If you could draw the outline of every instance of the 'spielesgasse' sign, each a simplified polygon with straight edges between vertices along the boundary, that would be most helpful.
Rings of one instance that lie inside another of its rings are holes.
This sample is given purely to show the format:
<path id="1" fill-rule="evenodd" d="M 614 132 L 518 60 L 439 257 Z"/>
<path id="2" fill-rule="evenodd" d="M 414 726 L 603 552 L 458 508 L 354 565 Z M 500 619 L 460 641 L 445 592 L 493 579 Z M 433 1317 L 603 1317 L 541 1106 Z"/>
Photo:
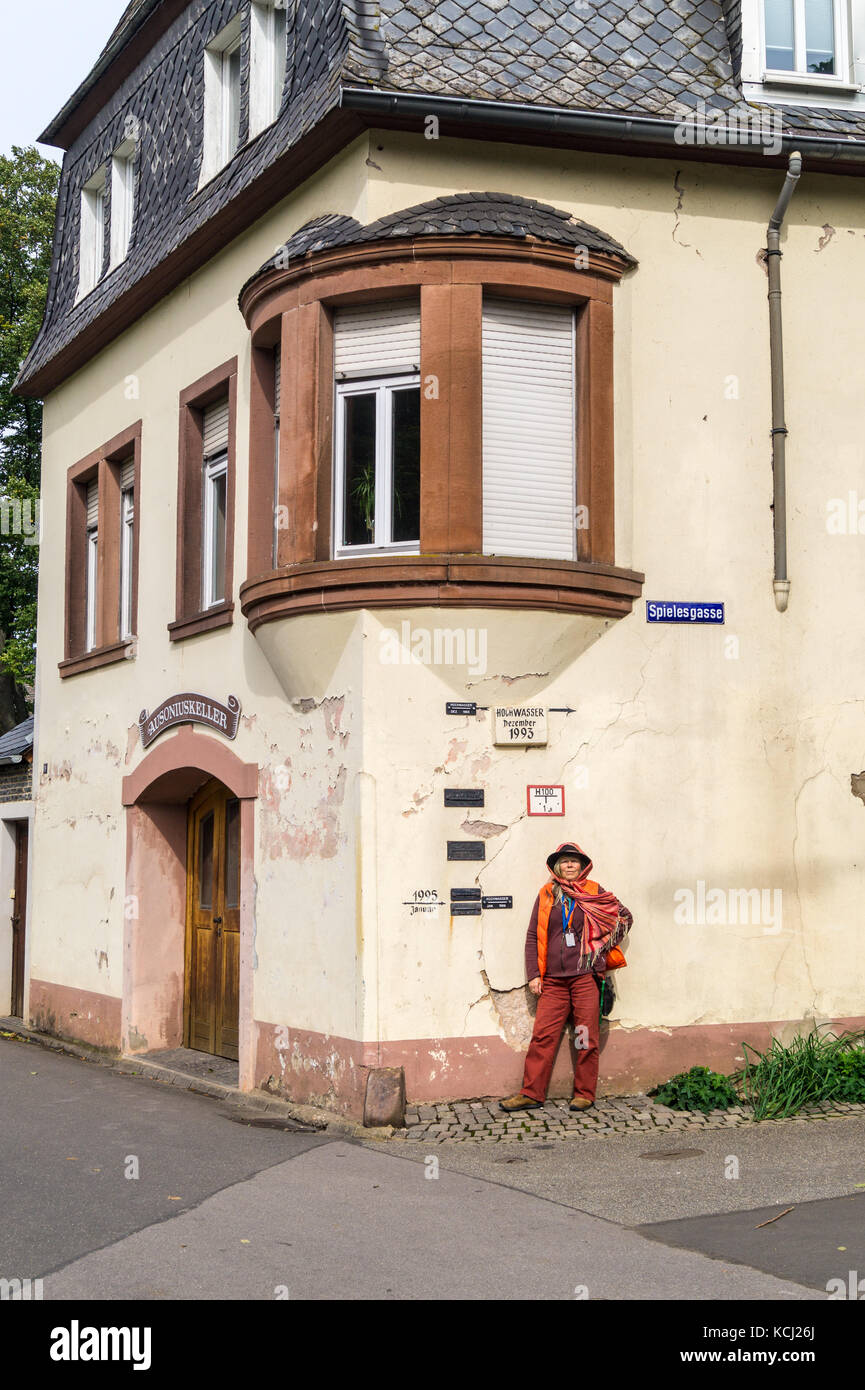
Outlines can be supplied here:
<path id="1" fill-rule="evenodd" d="M 724 624 L 724 604 L 719 602 L 702 602 L 646 601 L 646 622 L 697 623 L 707 623 Z"/>
<path id="2" fill-rule="evenodd" d="M 235 739 L 241 709 L 239 701 L 233 695 L 229 695 L 225 704 L 196 693 L 184 692 L 169 698 L 161 703 L 149 714 L 143 709 L 138 718 L 142 746 L 146 747 L 160 734 L 169 728 L 182 723 L 201 723 L 230 739 Z"/>

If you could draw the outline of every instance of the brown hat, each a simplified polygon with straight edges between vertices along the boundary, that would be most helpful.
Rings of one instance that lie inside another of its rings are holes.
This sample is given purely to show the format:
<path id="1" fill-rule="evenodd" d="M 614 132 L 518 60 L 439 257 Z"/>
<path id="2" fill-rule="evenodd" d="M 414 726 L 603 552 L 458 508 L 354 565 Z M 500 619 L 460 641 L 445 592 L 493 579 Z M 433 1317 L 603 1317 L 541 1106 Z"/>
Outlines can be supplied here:
<path id="1" fill-rule="evenodd" d="M 558 860 L 569 851 L 582 861 L 585 872 L 593 866 L 590 857 L 573 842 L 567 842 L 562 844 L 547 858 L 546 863 L 551 874 L 555 874 L 555 866 Z"/>

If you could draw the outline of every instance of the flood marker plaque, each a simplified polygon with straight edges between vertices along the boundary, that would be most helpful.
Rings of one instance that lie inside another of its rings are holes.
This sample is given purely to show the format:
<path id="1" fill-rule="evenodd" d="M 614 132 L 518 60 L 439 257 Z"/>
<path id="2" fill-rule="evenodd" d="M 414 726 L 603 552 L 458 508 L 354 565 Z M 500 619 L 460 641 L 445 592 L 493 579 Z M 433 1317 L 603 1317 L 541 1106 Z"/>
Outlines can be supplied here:
<path id="1" fill-rule="evenodd" d="M 469 806 L 484 807 L 484 790 L 469 788 L 444 788 L 444 806 Z"/>
<path id="2" fill-rule="evenodd" d="M 494 706 L 494 741 L 495 745 L 516 746 L 541 746 L 547 744 L 547 708 L 527 705 L 514 707 Z"/>
<path id="3" fill-rule="evenodd" d="M 535 785 L 529 784 L 527 788 L 527 815 L 532 816 L 544 815 L 553 816 L 563 816 L 565 812 L 564 786 L 560 784 L 544 785 Z"/>
<path id="4" fill-rule="evenodd" d="M 481 841 L 447 841 L 447 859 L 464 861 L 469 860 L 485 860 L 485 843 Z"/>

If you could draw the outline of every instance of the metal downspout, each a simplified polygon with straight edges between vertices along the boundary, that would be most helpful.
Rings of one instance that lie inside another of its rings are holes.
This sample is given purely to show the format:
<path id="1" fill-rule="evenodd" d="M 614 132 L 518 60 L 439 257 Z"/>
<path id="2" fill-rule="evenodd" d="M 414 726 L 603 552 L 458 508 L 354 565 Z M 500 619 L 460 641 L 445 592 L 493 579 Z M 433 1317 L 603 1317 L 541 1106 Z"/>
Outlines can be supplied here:
<path id="1" fill-rule="evenodd" d="M 802 156 L 797 150 L 790 155 L 785 180 L 767 228 L 767 255 L 772 413 L 773 510 L 774 518 L 774 575 L 773 588 L 776 608 L 780 613 L 786 610 L 791 586 L 787 574 L 786 517 L 786 458 L 785 451 L 787 431 L 785 423 L 780 264 L 780 232 L 786 211 L 801 172 Z"/>

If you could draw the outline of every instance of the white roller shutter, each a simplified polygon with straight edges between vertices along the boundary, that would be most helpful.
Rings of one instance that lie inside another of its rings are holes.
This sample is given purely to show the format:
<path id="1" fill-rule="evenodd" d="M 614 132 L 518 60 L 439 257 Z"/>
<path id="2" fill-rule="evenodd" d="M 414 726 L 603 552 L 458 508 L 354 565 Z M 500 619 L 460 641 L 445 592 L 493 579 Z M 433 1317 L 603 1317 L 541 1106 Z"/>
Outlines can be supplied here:
<path id="1" fill-rule="evenodd" d="M 135 465 L 133 456 L 123 462 L 121 468 L 120 481 L 121 491 L 131 490 L 134 486 L 134 479 Z"/>
<path id="2" fill-rule="evenodd" d="M 575 559 L 575 328 L 572 308 L 485 297 L 483 307 L 483 553 Z"/>
<path id="3" fill-rule="evenodd" d="M 401 370 L 420 369 L 420 319 L 419 306 L 416 300 L 387 302 L 337 310 L 334 317 L 334 374 L 374 376 Z"/>
<path id="4" fill-rule="evenodd" d="M 204 409 L 203 440 L 203 451 L 205 458 L 228 449 L 229 425 L 229 412 L 228 397 L 226 396 Z"/>
<path id="5" fill-rule="evenodd" d="M 95 478 L 87 483 L 86 492 L 86 529 L 90 530 L 97 527 L 98 521 L 98 483 Z"/>

